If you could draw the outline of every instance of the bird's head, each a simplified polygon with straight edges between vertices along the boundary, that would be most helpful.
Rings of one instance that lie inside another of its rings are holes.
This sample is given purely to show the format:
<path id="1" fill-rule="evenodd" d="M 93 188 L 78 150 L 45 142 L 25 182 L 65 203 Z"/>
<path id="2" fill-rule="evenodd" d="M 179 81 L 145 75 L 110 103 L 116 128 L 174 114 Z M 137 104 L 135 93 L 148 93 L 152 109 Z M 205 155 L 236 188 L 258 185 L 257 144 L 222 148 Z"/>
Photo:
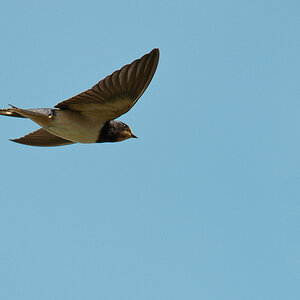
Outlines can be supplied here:
<path id="1" fill-rule="evenodd" d="M 138 138 L 133 133 L 130 127 L 126 124 L 122 122 L 113 120 L 106 123 L 105 124 L 101 131 L 97 142 L 117 142 L 125 140 L 131 138 Z"/>
<path id="2" fill-rule="evenodd" d="M 122 141 L 131 138 L 136 138 L 138 137 L 134 135 L 131 129 L 128 125 L 124 123 L 119 121 L 115 121 L 115 125 L 114 123 L 116 135 L 117 141 Z"/>

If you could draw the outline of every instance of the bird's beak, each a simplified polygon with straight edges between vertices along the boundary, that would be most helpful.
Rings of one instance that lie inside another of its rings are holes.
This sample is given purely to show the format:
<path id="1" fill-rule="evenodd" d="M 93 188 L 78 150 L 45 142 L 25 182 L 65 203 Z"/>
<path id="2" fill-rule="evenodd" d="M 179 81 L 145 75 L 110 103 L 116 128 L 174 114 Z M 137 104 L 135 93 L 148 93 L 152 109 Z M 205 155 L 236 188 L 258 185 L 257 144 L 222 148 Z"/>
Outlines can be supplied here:
<path id="1" fill-rule="evenodd" d="M 139 138 L 137 136 L 132 133 L 131 132 L 131 137 L 134 138 Z"/>

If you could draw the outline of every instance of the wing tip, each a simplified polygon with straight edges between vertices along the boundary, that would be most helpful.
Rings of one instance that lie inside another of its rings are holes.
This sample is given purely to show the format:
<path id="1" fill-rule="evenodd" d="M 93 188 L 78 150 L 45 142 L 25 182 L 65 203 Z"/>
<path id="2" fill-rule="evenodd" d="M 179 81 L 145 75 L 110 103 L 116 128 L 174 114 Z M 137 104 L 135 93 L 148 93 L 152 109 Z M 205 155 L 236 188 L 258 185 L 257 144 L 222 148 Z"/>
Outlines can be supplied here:
<path id="1" fill-rule="evenodd" d="M 159 48 L 155 48 L 149 53 L 152 54 L 153 52 L 154 60 L 154 64 L 153 62 L 154 68 L 154 74 L 158 65 L 160 55 L 160 51 Z"/>
<path id="2" fill-rule="evenodd" d="M 160 51 L 159 48 L 155 48 L 149 53 L 153 53 L 152 52 L 158 55 L 159 55 Z"/>
<path id="3" fill-rule="evenodd" d="M 25 137 L 20 137 L 22 138 L 10 139 L 8 140 L 10 141 L 21 144 L 28 145 L 30 146 L 31 144 L 25 141 L 25 138 L 24 140 Z"/>
<path id="4" fill-rule="evenodd" d="M 23 144 L 24 144 L 21 140 L 22 140 L 22 138 L 18 138 L 16 139 L 10 139 L 8 140 L 16 143 Z M 29 145 L 27 144 L 25 144 L 25 145 Z"/>
<path id="5" fill-rule="evenodd" d="M 147 54 L 150 56 L 153 56 L 155 60 L 155 64 L 157 65 L 159 60 L 160 52 L 159 48 L 155 48 Z"/>

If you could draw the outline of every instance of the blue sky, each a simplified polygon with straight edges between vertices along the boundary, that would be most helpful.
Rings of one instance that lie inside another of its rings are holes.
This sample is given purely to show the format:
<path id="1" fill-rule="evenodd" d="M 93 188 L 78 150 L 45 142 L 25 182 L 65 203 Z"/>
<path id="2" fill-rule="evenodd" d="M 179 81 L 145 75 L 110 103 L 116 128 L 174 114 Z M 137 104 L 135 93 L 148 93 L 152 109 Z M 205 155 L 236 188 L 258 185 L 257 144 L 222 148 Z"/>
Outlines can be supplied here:
<path id="1" fill-rule="evenodd" d="M 299 299 L 300 259 L 299 231 L 300 227 L 299 100 L 299 45 L 299 1 L 155 1 L 2 1 L 0 5 L 1 46 L 0 50 L 1 108 L 10 103 L 23 108 L 50 107 L 90 87 L 110 73 L 157 47 L 161 50 L 160 64 L 150 86 L 134 108 L 120 119 L 130 125 L 139 139 L 112 144 L 75 145 L 55 148 L 37 148 L 11 143 L 8 139 L 22 136 L 36 129 L 36 125 L 28 120 L 1 117 L 0 122 L 1 171 L 0 178 L 0 298 L 5 300 L 150 299 Z"/>

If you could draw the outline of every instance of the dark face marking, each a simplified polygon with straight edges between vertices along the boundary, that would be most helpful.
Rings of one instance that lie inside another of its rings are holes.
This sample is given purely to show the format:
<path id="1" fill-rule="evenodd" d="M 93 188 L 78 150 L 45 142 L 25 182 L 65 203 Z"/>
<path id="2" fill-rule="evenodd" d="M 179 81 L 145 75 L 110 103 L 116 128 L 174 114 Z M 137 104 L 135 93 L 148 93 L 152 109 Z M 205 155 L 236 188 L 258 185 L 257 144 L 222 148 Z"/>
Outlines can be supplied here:
<path id="1" fill-rule="evenodd" d="M 105 123 L 105 124 L 100 132 L 98 139 L 96 142 L 98 143 L 105 142 L 116 142 L 125 140 L 129 138 L 135 137 L 132 133 L 132 132 L 129 126 L 122 122 L 118 121 L 110 121 Z"/>
<path id="2" fill-rule="evenodd" d="M 56 117 L 56 113 L 57 109 L 51 109 L 49 116 L 49 117 L 54 118 Z"/>

